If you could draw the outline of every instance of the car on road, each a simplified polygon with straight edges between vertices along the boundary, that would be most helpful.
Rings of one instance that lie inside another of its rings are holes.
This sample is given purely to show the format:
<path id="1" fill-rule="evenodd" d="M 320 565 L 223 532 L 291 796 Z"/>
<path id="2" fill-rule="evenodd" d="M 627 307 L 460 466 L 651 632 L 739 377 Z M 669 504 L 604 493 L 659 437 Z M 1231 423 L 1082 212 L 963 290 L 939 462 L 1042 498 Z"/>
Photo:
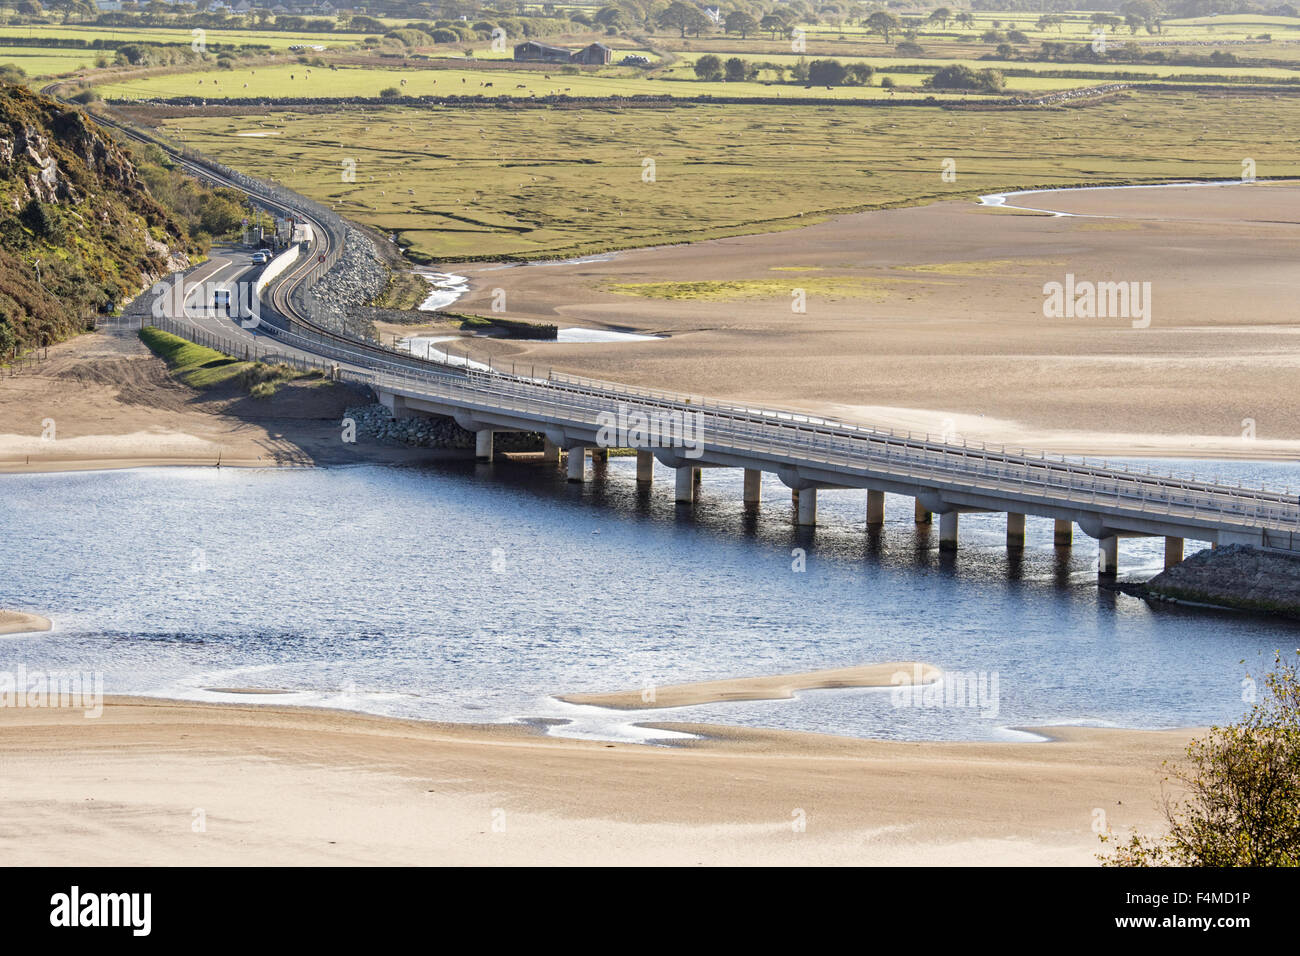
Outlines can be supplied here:
<path id="1" fill-rule="evenodd" d="M 269 251 L 265 250 L 259 250 L 252 255 L 252 263 L 256 265 L 265 264 L 269 262 L 271 257 Z"/>

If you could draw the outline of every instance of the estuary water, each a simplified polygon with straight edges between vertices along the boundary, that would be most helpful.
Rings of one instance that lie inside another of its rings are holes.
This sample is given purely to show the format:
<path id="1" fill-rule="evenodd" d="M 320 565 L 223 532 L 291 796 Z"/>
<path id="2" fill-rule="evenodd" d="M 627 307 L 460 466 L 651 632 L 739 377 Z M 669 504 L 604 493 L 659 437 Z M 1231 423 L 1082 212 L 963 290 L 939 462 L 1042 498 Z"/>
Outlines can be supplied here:
<path id="1" fill-rule="evenodd" d="M 671 472 L 658 468 L 652 489 L 637 488 L 634 459 L 614 458 L 583 485 L 568 484 L 559 468 L 534 462 L 445 462 L 419 467 L 362 466 L 307 470 L 168 469 L 0 476 L 0 607 L 43 613 L 55 623 L 50 633 L 0 638 L 0 671 L 102 672 L 105 692 L 213 701 L 321 705 L 406 717 L 466 722 L 538 721 L 554 734 L 643 740 L 665 735 L 635 726 L 640 721 L 702 721 L 901 739 L 1003 739 L 1024 736 L 1018 727 L 1058 724 L 1140 727 L 1189 726 L 1231 719 L 1244 711 L 1242 680 L 1300 642 L 1300 627 L 1263 618 L 1149 605 L 1095 585 L 1096 543 L 1077 532 L 1072 552 L 1053 549 L 1050 521 L 1028 519 L 1028 547 L 1020 558 L 1006 554 L 1002 515 L 963 515 L 961 549 L 954 557 L 939 555 L 936 530 L 914 526 L 911 499 L 888 496 L 884 533 L 865 533 L 865 492 L 821 492 L 817 529 L 796 529 L 788 489 L 766 475 L 758 513 L 743 510 L 739 470 L 707 470 L 694 508 L 674 504 Z M 890 689 L 809 691 L 790 701 L 744 702 L 630 713 L 565 704 L 551 695 L 914 659 L 982 678 L 997 696 L 979 706 L 929 706 L 897 699 Z M 1300 465 L 1180 461 L 1175 468 L 1211 477 L 1300 484 Z M 1144 579 L 1160 569 L 1161 539 L 1122 541 L 1120 572 Z M 266 696 L 230 693 L 238 687 L 290 692 Z"/>

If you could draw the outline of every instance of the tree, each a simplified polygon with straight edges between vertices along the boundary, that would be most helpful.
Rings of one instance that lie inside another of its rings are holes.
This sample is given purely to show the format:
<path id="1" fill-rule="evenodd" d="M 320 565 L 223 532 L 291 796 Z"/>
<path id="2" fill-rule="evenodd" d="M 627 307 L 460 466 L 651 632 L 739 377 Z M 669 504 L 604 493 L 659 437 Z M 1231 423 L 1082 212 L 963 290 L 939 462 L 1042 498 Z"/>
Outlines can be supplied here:
<path id="1" fill-rule="evenodd" d="M 241 223 L 245 213 L 239 204 L 225 197 L 213 196 L 204 205 L 200 214 L 200 226 L 211 236 L 222 236 L 235 230 Z"/>
<path id="2" fill-rule="evenodd" d="M 674 0 L 668 6 L 656 15 L 656 22 L 662 27 L 679 29 L 681 38 L 685 38 L 689 30 L 697 34 L 703 30 L 708 28 L 709 21 L 696 7 L 681 0 Z"/>
<path id="3" fill-rule="evenodd" d="M 957 14 L 955 18 L 956 22 L 963 27 L 972 27 L 975 21 L 972 14 L 966 11 Z"/>
<path id="4" fill-rule="evenodd" d="M 986 92 L 998 92 L 1005 87 L 1005 78 L 1000 71 L 989 69 L 976 71 L 965 65 L 953 65 L 941 68 L 933 75 L 924 81 L 924 85 L 940 89 L 953 89 L 980 90 Z"/>
<path id="5" fill-rule="evenodd" d="M 717 81 L 723 78 L 723 63 L 717 55 L 707 54 L 697 59 L 694 65 L 694 72 L 698 79 L 709 81 Z"/>
<path id="6" fill-rule="evenodd" d="M 729 82 L 740 82 L 751 78 L 756 74 L 756 70 L 741 57 L 731 57 L 724 64 L 725 79 Z"/>
<path id="7" fill-rule="evenodd" d="M 929 22 L 936 22 L 940 23 L 941 27 L 946 29 L 947 23 L 952 19 L 953 15 L 952 10 L 946 7 L 940 7 L 932 11 L 928 18 Z"/>
<path id="8" fill-rule="evenodd" d="M 864 24 L 870 32 L 882 34 L 885 43 L 890 43 L 890 35 L 901 28 L 901 21 L 894 15 L 884 11 L 878 11 L 871 14 L 867 19 Z"/>
<path id="9" fill-rule="evenodd" d="M 752 15 L 745 11 L 735 10 L 727 14 L 725 21 L 725 33 L 740 33 L 742 40 L 747 38 L 748 34 L 759 30 L 759 24 Z"/>
<path id="10" fill-rule="evenodd" d="M 1297 658 L 1286 662 L 1276 655 L 1274 669 L 1265 675 L 1263 692 L 1240 722 L 1210 729 L 1208 736 L 1193 741 L 1186 749 L 1187 764 L 1166 768 L 1184 791 L 1175 798 L 1166 793 L 1163 810 L 1170 829 L 1162 838 L 1152 839 L 1135 834 L 1101 862 L 1111 866 L 1300 866 L 1300 680 L 1297 673 Z M 1255 684 L 1243 681 L 1243 690 Z"/>
<path id="11" fill-rule="evenodd" d="M 831 59 L 813 60 L 808 66 L 808 82 L 814 85 L 825 86 L 838 86 L 844 83 L 846 76 L 846 69 L 840 61 Z"/>
<path id="12" fill-rule="evenodd" d="M 861 62 L 850 64 L 847 68 L 847 81 L 855 85 L 861 85 L 866 86 L 871 84 L 871 80 L 874 73 L 874 69 L 871 65 Z"/>
<path id="13" fill-rule="evenodd" d="M 761 29 L 770 33 L 772 39 L 775 39 L 778 32 L 784 32 L 787 28 L 787 24 L 784 18 L 776 14 L 772 13 L 764 16 L 758 24 Z"/>

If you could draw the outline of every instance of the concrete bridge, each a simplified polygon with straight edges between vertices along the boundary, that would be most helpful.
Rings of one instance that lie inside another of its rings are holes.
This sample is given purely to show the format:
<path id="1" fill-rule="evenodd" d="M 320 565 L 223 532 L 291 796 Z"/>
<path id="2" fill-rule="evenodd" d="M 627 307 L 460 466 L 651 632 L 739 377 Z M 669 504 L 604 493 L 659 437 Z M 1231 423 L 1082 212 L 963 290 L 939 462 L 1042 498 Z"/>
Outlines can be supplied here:
<path id="1" fill-rule="evenodd" d="M 393 369 L 361 373 L 396 417 L 424 414 L 449 416 L 477 435 L 477 457 L 491 459 L 495 431 L 543 432 L 547 459 L 558 461 L 564 452 L 570 481 L 585 481 L 587 452 L 606 453 L 610 447 L 636 447 L 638 481 L 652 481 L 654 459 L 675 470 L 676 500 L 685 505 L 694 500 L 702 468 L 744 468 L 744 501 L 756 506 L 762 471 L 774 473 L 793 491 L 800 526 L 816 525 L 819 491 L 865 488 L 867 527 L 882 527 L 886 493 L 913 497 L 917 523 L 929 523 L 938 514 L 941 550 L 956 550 L 962 513 L 1006 512 L 1008 548 L 1024 547 L 1026 515 L 1055 519 L 1055 545 L 1071 546 L 1075 526 L 1099 543 L 1099 574 L 1115 575 L 1120 537 L 1164 536 L 1166 567 L 1182 560 L 1184 539 L 1204 540 L 1216 545 L 1235 543 L 1300 553 L 1300 502 L 1289 492 L 1187 480 L 1073 459 L 979 444 L 949 442 L 846 422 L 550 373 L 545 379 L 468 368 L 449 375 Z"/>

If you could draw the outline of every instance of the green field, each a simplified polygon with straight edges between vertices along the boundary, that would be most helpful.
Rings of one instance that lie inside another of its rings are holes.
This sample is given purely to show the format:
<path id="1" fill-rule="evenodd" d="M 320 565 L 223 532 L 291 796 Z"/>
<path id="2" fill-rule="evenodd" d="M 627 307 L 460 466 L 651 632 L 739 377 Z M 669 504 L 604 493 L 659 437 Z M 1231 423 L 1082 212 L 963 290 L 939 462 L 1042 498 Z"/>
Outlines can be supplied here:
<path id="1" fill-rule="evenodd" d="M 335 98 L 354 96 L 376 97 L 386 88 L 398 88 L 403 95 L 474 96 L 543 96 L 561 94 L 585 97 L 652 95 L 685 97 L 722 96 L 853 99 L 891 96 L 890 91 L 878 87 L 807 88 L 797 84 L 734 83 L 651 79 L 628 70 L 572 74 L 526 70 L 488 69 L 412 69 L 406 70 L 354 67 L 307 69 L 297 64 L 234 70 L 171 74 L 97 86 L 98 93 L 108 99 L 147 99 L 201 96 L 209 100 L 302 96 Z M 1007 83 L 1010 89 L 1045 89 L 1090 85 L 1088 80 L 1040 80 L 1036 78 L 1015 78 Z M 919 86 L 924 74 L 897 74 L 897 82 Z"/>
<path id="2" fill-rule="evenodd" d="M 105 56 L 111 61 L 113 55 L 111 51 L 83 50 L 37 47 L 17 47 L 5 46 L 0 41 L 0 64 L 13 64 L 21 68 L 30 78 L 47 77 L 92 68 L 98 57 Z"/>
<path id="3" fill-rule="evenodd" d="M 692 65 L 701 54 L 693 52 L 668 68 L 648 76 L 627 67 L 567 72 L 498 68 L 394 68 L 351 66 L 312 69 L 296 64 L 165 74 L 98 86 L 99 93 L 109 99 L 163 99 L 197 95 L 209 100 L 304 96 L 334 98 L 357 96 L 374 97 L 394 87 L 406 96 L 545 96 L 561 94 L 584 97 L 652 95 L 682 97 L 767 97 L 841 99 L 916 97 L 930 94 L 920 88 L 929 73 L 891 70 L 891 66 L 922 66 L 935 69 L 948 64 L 1005 70 L 1034 69 L 1035 65 L 1012 61 L 886 57 L 846 58 L 843 62 L 868 62 L 880 71 L 870 86 L 813 87 L 791 82 L 778 83 L 766 72 L 751 82 L 707 82 L 696 79 Z M 1263 82 L 1300 77 L 1300 71 L 1263 68 L 1140 66 L 1127 67 L 1104 64 L 1040 64 L 1042 72 L 1064 71 L 1081 72 L 1086 77 L 1062 77 L 1046 75 L 1007 76 L 1006 90 L 1013 93 L 1080 88 L 1104 83 L 1117 71 L 1142 74 L 1146 81 L 1176 80 L 1181 77 Z M 762 56 L 763 60 L 791 67 L 800 59 L 793 54 Z M 895 93 L 879 86 L 886 75 L 900 88 Z"/>
<path id="4" fill-rule="evenodd" d="M 195 39 L 190 28 L 122 28 L 118 27 L 29 25 L 16 27 L 0 27 L 0 43 L 7 37 L 47 37 L 63 39 L 108 40 L 144 43 L 148 42 L 189 44 Z M 259 45 L 282 51 L 293 45 L 315 44 L 335 48 L 359 44 L 366 35 L 340 32 L 312 33 L 299 33 L 276 31 L 210 29 L 205 32 L 208 44 Z"/>
<path id="5" fill-rule="evenodd" d="M 846 106 L 698 105 L 662 110 L 516 110 L 389 107 L 381 110 L 342 110 L 329 114 L 278 113 L 243 117 L 194 116 L 169 120 L 163 128 L 176 139 L 257 176 L 273 178 L 336 207 L 339 212 L 396 234 L 416 258 L 451 260 L 490 256 L 541 258 L 795 227 L 833 212 L 931 201 L 1019 187 L 1240 176 L 1243 157 L 1255 159 L 1259 177 L 1300 177 L 1300 100 L 1289 98 L 1208 99 L 1189 94 L 1134 93 L 1119 101 L 1081 111 L 954 112 L 922 107 L 886 110 Z M 956 160 L 957 182 L 943 182 L 940 173 L 944 159 Z M 654 160 L 654 182 L 644 182 L 645 160 Z M 355 164 L 355 182 L 342 181 L 348 161 Z"/>

